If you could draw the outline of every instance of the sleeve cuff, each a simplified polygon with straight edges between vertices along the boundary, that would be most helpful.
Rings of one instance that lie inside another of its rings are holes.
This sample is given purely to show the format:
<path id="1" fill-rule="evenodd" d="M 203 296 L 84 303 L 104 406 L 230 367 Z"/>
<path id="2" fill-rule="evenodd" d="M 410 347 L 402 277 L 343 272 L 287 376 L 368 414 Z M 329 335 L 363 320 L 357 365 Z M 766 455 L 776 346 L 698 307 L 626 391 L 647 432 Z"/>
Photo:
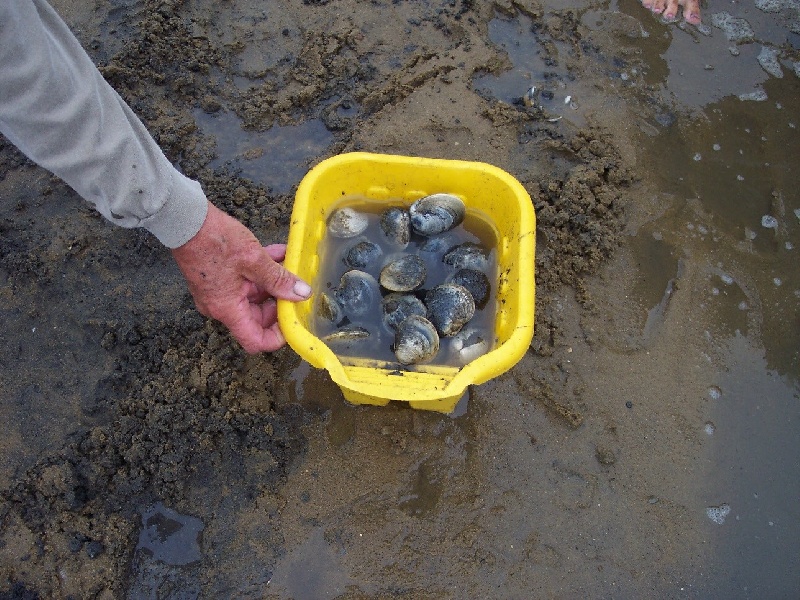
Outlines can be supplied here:
<path id="1" fill-rule="evenodd" d="M 174 170 L 172 190 L 166 202 L 158 212 L 144 220 L 139 224 L 158 238 L 161 243 L 171 249 L 182 246 L 196 235 L 205 221 L 208 208 L 208 201 L 199 183 L 186 177 Z"/>

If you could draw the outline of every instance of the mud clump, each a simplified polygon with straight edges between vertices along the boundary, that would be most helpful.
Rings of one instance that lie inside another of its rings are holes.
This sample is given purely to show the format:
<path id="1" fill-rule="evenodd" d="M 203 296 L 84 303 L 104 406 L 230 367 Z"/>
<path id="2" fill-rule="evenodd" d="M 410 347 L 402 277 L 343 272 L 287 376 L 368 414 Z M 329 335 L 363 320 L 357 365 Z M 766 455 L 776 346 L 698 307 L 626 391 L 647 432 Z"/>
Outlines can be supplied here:
<path id="1" fill-rule="evenodd" d="M 303 417 L 299 414 L 279 414 L 271 410 L 268 396 L 255 411 L 245 407 L 242 398 L 270 392 L 258 388 L 264 379 L 272 379 L 275 356 L 265 356 L 248 366 L 246 357 L 228 336 L 194 312 L 188 312 L 176 323 L 156 321 L 148 325 L 107 324 L 106 344 L 117 357 L 113 371 L 98 386 L 95 397 L 84 402 L 83 411 L 97 423 L 78 432 L 62 450 L 39 461 L 2 494 L 2 513 L 6 531 L 33 539 L 50 539 L 35 556 L 22 557 L 29 566 L 91 561 L 117 575 L 111 579 L 121 582 L 132 551 L 129 541 L 139 519 L 135 510 L 156 498 L 176 506 L 185 499 L 186 490 L 201 484 L 211 499 L 231 484 L 255 496 L 261 488 L 277 485 L 296 456 L 304 450 L 305 440 L 298 430 Z M 245 377 L 241 373 L 251 370 L 258 374 Z"/>
<path id="2" fill-rule="evenodd" d="M 592 274 L 608 259 L 619 244 L 624 222 L 624 210 L 623 189 L 631 184 L 634 178 L 614 147 L 602 132 L 593 130 L 579 132 L 568 142 L 553 140 L 548 145 L 579 163 L 570 169 L 565 178 L 546 179 L 527 186 L 536 210 L 538 236 L 536 280 L 537 284 L 551 289 L 561 284 L 577 286 L 582 278 Z"/>

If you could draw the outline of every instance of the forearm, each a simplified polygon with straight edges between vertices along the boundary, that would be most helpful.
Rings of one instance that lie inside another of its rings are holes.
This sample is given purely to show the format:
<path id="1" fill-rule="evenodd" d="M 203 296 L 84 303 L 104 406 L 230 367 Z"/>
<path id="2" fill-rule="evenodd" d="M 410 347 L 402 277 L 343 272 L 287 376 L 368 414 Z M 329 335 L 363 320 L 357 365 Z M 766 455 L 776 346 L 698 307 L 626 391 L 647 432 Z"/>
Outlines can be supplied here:
<path id="1" fill-rule="evenodd" d="M 145 227 L 171 249 L 180 246 L 196 235 L 206 216 L 207 202 L 199 184 L 180 174 L 167 159 L 137 117 L 104 79 L 64 23 L 43 0 L 1 0 L 0 5 L 0 131 L 32 160 L 60 177 L 110 221 L 124 227 Z"/>

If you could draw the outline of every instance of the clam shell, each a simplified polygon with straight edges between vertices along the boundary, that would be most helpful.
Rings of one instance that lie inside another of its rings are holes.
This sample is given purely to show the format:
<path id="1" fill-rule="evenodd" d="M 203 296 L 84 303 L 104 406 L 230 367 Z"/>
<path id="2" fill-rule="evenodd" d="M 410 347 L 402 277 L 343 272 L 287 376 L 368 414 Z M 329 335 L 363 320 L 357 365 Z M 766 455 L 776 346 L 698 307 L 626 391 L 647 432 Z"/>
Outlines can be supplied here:
<path id="1" fill-rule="evenodd" d="M 427 310 L 423 302 L 413 294 L 403 293 L 390 293 L 382 299 L 381 304 L 383 318 L 383 322 L 390 330 L 396 330 L 400 323 L 411 315 L 415 315 L 425 317 Z"/>
<path id="2" fill-rule="evenodd" d="M 377 300 L 380 295 L 378 284 L 373 276 L 363 271 L 353 269 L 343 274 L 340 280 L 339 285 L 334 291 L 333 296 L 348 316 L 362 316 L 374 310 L 377 306 Z"/>
<path id="3" fill-rule="evenodd" d="M 347 266 L 353 269 L 369 269 L 378 263 L 383 253 L 380 247 L 376 244 L 367 240 L 361 240 L 349 248 L 345 253 L 342 259 Z"/>
<path id="4" fill-rule="evenodd" d="M 370 332 L 363 327 L 354 325 L 348 325 L 337 330 L 323 337 L 322 340 L 327 343 L 339 343 L 360 340 L 364 340 L 370 337 Z"/>
<path id="5" fill-rule="evenodd" d="M 444 263 L 456 269 L 464 269 L 466 268 L 484 271 L 489 267 L 488 251 L 483 247 L 471 242 L 465 242 L 452 248 L 445 253 L 442 259 Z"/>
<path id="6" fill-rule="evenodd" d="M 471 328 L 464 327 L 452 338 L 451 345 L 451 349 L 455 362 L 461 365 L 465 365 L 488 352 L 489 348 L 489 341 L 475 328 Z"/>
<path id="7" fill-rule="evenodd" d="M 328 221 L 328 230 L 331 235 L 338 238 L 349 238 L 354 237 L 364 232 L 368 228 L 369 221 L 366 215 L 348 207 L 334 210 Z"/>
<path id="8" fill-rule="evenodd" d="M 447 283 L 436 286 L 427 292 L 425 299 L 425 303 L 427 310 L 427 316 L 440 335 L 447 337 L 455 335 L 475 314 L 475 303 L 471 293 L 462 285 Z"/>
<path id="9" fill-rule="evenodd" d="M 424 197 L 413 203 L 409 210 L 410 220 L 413 231 L 424 236 L 436 235 L 452 229 L 459 225 L 464 219 L 467 210 L 462 200 L 456 195 L 440 193 Z"/>
<path id="10" fill-rule="evenodd" d="M 487 276 L 484 272 L 473 269 L 466 268 L 458 270 L 447 282 L 461 285 L 468 289 L 472 295 L 477 308 L 481 309 L 485 307 L 489 299 L 491 289 L 489 280 Z"/>
<path id="11" fill-rule="evenodd" d="M 382 213 L 380 220 L 380 227 L 386 237 L 392 245 L 402 249 L 406 248 L 409 244 L 411 235 L 410 218 L 408 211 L 398 207 L 394 207 L 388 209 Z"/>
<path id="12" fill-rule="evenodd" d="M 420 252 L 435 255 L 438 262 L 444 254 L 446 252 L 456 246 L 452 234 L 445 234 L 427 238 L 420 246 Z"/>
<path id="13" fill-rule="evenodd" d="M 435 357 L 439 349 L 439 337 L 433 324 L 425 318 L 417 315 L 411 315 L 400 323 L 395 334 L 394 350 L 397 360 L 403 364 L 417 364 L 428 361 Z"/>
<path id="14" fill-rule="evenodd" d="M 317 307 L 317 312 L 318 316 L 327 321 L 334 323 L 338 323 L 342 320 L 344 316 L 342 308 L 336 300 L 328 294 L 324 292 L 318 294 Z"/>
<path id="15" fill-rule="evenodd" d="M 388 290 L 396 292 L 407 292 L 418 288 L 425 280 L 427 271 L 423 260 L 415 255 L 409 254 L 395 258 L 389 262 L 382 268 L 379 279 L 381 286 Z"/>

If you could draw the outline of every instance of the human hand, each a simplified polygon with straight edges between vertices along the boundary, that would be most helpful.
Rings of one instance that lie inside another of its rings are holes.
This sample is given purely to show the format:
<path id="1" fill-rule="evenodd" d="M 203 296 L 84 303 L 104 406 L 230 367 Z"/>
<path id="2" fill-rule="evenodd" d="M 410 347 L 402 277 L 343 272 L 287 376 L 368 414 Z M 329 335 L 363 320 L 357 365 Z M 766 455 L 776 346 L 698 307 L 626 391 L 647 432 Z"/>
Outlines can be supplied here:
<path id="1" fill-rule="evenodd" d="M 278 323 L 276 298 L 294 301 L 306 300 L 311 294 L 310 286 L 280 265 L 285 255 L 285 244 L 262 246 L 252 233 L 244 225 L 209 202 L 207 216 L 200 230 L 188 243 L 172 250 L 172 254 L 185 278 L 199 312 L 222 322 L 248 353 L 277 350 L 286 343 Z"/>

